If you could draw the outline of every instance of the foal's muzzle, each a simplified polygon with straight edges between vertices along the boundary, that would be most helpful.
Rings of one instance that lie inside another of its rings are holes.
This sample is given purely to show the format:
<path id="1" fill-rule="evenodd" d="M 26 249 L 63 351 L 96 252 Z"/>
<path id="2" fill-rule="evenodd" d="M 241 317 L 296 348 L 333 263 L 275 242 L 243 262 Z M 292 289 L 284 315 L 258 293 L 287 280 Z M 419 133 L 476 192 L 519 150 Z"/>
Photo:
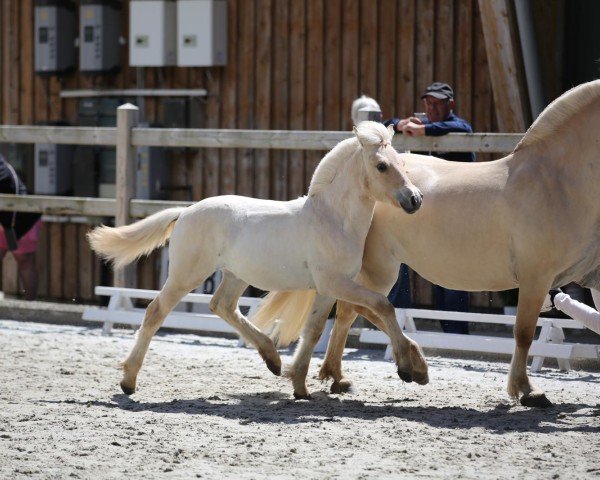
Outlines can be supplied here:
<path id="1" fill-rule="evenodd" d="M 397 196 L 398 202 L 405 212 L 410 214 L 414 213 L 421 207 L 423 200 L 423 195 L 420 190 L 416 188 L 412 189 L 408 188 L 403 188 L 401 192 Z"/>

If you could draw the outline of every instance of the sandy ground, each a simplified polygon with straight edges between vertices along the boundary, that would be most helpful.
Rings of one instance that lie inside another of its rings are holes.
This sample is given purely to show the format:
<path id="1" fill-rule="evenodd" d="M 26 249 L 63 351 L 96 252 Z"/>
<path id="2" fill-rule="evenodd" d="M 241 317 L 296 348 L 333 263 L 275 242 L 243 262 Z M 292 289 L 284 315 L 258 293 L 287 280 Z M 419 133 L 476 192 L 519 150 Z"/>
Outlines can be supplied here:
<path id="1" fill-rule="evenodd" d="M 512 403 L 505 394 L 507 363 L 429 357 L 431 383 L 424 387 L 400 382 L 391 363 L 383 360 L 383 351 L 347 349 L 345 364 L 357 387 L 353 395 L 327 395 L 327 386 L 314 378 L 323 356 L 315 358 L 311 370 L 312 401 L 293 401 L 288 382 L 269 373 L 254 350 L 237 347 L 233 340 L 178 334 L 156 336 L 138 381 L 138 391 L 130 398 L 120 393 L 118 363 L 133 344 L 132 332 L 124 329 L 104 338 L 97 329 L 0 320 L 0 478 L 239 478 L 243 479 L 286 478 L 518 478 L 600 478 L 600 373 L 577 371 L 563 373 L 549 368 L 534 376 L 556 406 L 546 410 L 531 410 Z M 283 361 L 290 361 L 289 351 L 284 351 Z"/>

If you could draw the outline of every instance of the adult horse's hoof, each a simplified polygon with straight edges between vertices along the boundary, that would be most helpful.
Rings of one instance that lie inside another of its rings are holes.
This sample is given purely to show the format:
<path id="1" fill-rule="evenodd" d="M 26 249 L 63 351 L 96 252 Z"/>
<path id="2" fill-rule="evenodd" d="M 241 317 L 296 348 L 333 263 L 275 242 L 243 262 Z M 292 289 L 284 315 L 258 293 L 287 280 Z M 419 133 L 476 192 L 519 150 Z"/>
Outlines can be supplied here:
<path id="1" fill-rule="evenodd" d="M 123 392 L 127 395 L 132 395 L 134 392 L 135 394 L 135 387 L 130 387 L 121 382 L 120 385 Z"/>
<path id="2" fill-rule="evenodd" d="M 296 400 L 311 400 L 312 398 L 313 397 L 309 394 L 301 394 L 294 392 L 293 395 Z"/>
<path id="3" fill-rule="evenodd" d="M 338 382 L 333 382 L 329 391 L 333 394 L 341 394 L 350 392 L 352 388 L 352 382 L 349 380 L 342 380 Z"/>
<path id="4" fill-rule="evenodd" d="M 265 359 L 266 364 L 268 369 L 275 375 L 277 376 L 281 376 L 281 364 L 277 364 L 271 360 Z"/>
<path id="5" fill-rule="evenodd" d="M 401 379 L 402 380 L 407 383 L 411 383 L 413 380 L 411 373 L 407 372 L 404 372 L 399 369 L 398 370 L 398 374 Z"/>
<path id="6" fill-rule="evenodd" d="M 523 395 L 520 400 L 521 405 L 528 407 L 541 408 L 548 408 L 553 406 L 552 402 L 549 401 L 545 395 L 546 394 L 540 393 L 542 394 L 533 394 Z"/>

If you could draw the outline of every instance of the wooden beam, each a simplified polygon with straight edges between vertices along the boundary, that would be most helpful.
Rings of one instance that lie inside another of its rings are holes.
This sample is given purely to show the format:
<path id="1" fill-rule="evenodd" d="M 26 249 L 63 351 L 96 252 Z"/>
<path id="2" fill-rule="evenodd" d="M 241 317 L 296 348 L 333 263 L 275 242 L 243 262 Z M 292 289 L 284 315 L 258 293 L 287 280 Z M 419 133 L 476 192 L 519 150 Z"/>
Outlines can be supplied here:
<path id="1" fill-rule="evenodd" d="M 526 128 L 526 97 L 521 90 L 518 72 L 518 53 L 515 47 L 514 30 L 509 14 L 509 0 L 479 0 L 479 5 L 487 54 L 491 80 L 499 128 L 504 132 L 523 132 Z"/>
<path id="2" fill-rule="evenodd" d="M 131 141 L 131 129 L 137 126 L 139 118 L 139 108 L 131 104 L 125 104 L 117 108 L 117 136 L 116 169 L 116 204 L 115 223 L 116 227 L 127 225 L 130 221 L 130 200 L 135 197 L 136 160 L 136 150 Z M 124 287 L 131 287 L 134 283 L 134 272 L 133 267 L 129 266 L 123 269 L 115 270 L 115 286 Z"/>

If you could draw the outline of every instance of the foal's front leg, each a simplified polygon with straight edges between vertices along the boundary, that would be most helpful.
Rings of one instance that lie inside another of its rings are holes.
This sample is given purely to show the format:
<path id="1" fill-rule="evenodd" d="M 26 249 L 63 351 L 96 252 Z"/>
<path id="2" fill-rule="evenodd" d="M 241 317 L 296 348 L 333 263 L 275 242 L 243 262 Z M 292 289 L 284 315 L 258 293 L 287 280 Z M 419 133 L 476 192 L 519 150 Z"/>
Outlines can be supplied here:
<path id="1" fill-rule="evenodd" d="M 357 314 L 352 304 L 342 301 L 338 301 L 336 307 L 336 316 L 324 360 L 319 373 L 319 377 L 322 381 L 330 378 L 334 381 L 331 386 L 331 393 L 346 393 L 352 388 L 352 381 L 343 375 L 342 362 L 343 353 L 351 326 L 356 318 Z"/>
<path id="2" fill-rule="evenodd" d="M 359 285 L 348 277 L 328 275 L 317 280 L 317 287 L 320 294 L 339 299 L 366 308 L 375 314 L 380 319 L 389 335 L 400 378 L 407 382 L 416 381 L 421 384 L 428 384 L 427 364 L 417 343 L 404 335 L 396 320 L 394 308 L 386 297 Z"/>
<path id="3" fill-rule="evenodd" d="M 317 295 L 312 306 L 311 313 L 303 329 L 301 336 L 301 341 L 296 350 L 292 364 L 285 374 L 292 379 L 294 391 L 294 397 L 297 399 L 305 399 L 310 398 L 310 394 L 306 385 L 306 379 L 310 362 L 315 346 L 323 332 L 328 315 L 336 301 L 330 298 Z"/>

